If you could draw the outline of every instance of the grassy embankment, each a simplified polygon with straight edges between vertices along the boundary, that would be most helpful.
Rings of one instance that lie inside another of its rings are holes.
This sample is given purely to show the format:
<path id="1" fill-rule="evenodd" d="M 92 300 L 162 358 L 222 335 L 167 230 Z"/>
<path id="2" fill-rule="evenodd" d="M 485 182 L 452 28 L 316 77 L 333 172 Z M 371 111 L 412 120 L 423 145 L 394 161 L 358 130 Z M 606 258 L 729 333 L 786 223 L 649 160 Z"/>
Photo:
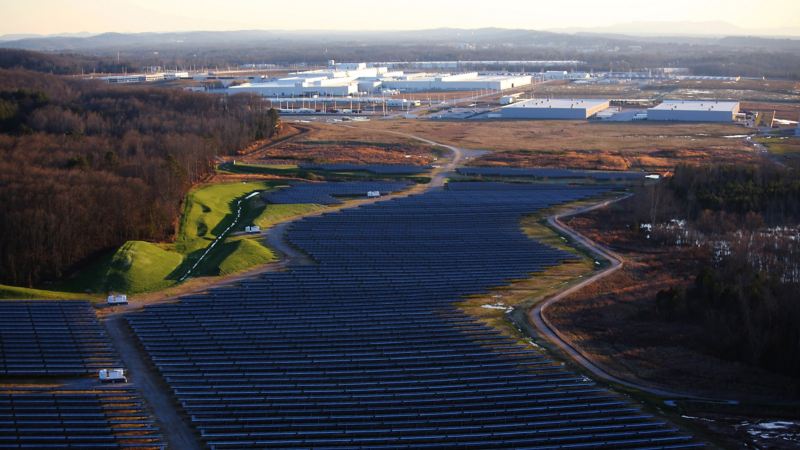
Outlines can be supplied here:
<path id="1" fill-rule="evenodd" d="M 129 241 L 112 253 L 102 256 L 75 276 L 54 286 L 55 290 L 37 290 L 0 285 L 0 298 L 31 298 L 54 299 L 87 298 L 99 298 L 106 292 L 112 291 L 133 294 L 156 291 L 175 286 L 190 269 L 192 277 L 228 275 L 277 260 L 275 254 L 261 243 L 258 235 L 230 235 L 243 230 L 246 225 L 257 224 L 264 230 L 277 223 L 325 207 L 311 204 L 285 205 L 267 205 L 257 196 L 243 201 L 241 215 L 236 226 L 225 232 L 234 221 L 238 201 L 253 192 L 273 189 L 280 182 L 250 182 L 217 184 L 198 187 L 188 194 L 175 243 L 155 243 L 140 241 Z M 211 244 L 221 236 L 223 236 L 195 269 L 191 268 Z"/>

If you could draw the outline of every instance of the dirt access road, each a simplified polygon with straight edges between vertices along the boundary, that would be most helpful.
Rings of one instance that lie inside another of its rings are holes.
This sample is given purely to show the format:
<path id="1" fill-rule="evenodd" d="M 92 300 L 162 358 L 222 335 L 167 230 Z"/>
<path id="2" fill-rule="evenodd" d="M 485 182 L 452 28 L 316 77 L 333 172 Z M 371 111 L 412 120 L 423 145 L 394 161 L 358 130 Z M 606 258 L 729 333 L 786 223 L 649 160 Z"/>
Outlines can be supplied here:
<path id="1" fill-rule="evenodd" d="M 739 403 L 735 400 L 725 399 L 714 399 L 698 396 L 688 393 L 665 390 L 642 382 L 621 378 L 613 375 L 575 345 L 548 319 L 546 314 L 548 307 L 589 285 L 598 281 L 620 270 L 624 265 L 625 261 L 623 257 L 604 246 L 580 234 L 563 224 L 560 220 L 566 217 L 577 215 L 608 206 L 613 203 L 629 198 L 633 194 L 629 194 L 624 196 L 550 216 L 547 219 L 549 225 L 571 239 L 573 243 L 588 250 L 599 258 L 607 260 L 610 265 L 590 277 L 559 292 L 539 303 L 528 312 L 529 321 L 541 336 L 564 352 L 575 362 L 595 377 L 611 383 L 629 388 L 670 400 L 689 399 L 699 401 L 707 401 L 717 403 Z"/>

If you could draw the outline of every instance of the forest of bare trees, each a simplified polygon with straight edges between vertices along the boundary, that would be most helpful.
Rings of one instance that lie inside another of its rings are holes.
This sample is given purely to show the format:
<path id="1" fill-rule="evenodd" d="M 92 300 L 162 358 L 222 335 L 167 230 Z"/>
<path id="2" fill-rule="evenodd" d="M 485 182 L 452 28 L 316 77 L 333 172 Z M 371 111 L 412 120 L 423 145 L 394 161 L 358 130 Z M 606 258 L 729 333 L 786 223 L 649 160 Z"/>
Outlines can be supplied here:
<path id="1" fill-rule="evenodd" d="M 679 166 L 670 180 L 661 186 L 641 195 L 637 209 L 640 221 L 650 221 L 648 237 L 665 245 L 690 245 L 702 249 L 703 260 L 692 284 L 685 288 L 672 288 L 660 291 L 656 298 L 656 308 L 663 319 L 689 321 L 701 324 L 706 334 L 704 344 L 712 352 L 727 359 L 740 361 L 792 376 L 800 376 L 800 304 L 796 295 L 800 287 L 800 179 L 796 170 L 768 162 L 758 166 L 729 166 L 711 167 Z"/>
<path id="2" fill-rule="evenodd" d="M 20 70 L 0 70 L 0 220 L 0 282 L 27 285 L 62 276 L 67 270 L 99 252 L 114 248 L 131 239 L 162 240 L 172 236 L 182 200 L 191 185 L 212 173 L 216 155 L 232 153 L 259 138 L 271 137 L 279 127 L 277 113 L 266 109 L 258 98 L 247 96 L 226 97 L 144 87 L 118 87 Z"/>

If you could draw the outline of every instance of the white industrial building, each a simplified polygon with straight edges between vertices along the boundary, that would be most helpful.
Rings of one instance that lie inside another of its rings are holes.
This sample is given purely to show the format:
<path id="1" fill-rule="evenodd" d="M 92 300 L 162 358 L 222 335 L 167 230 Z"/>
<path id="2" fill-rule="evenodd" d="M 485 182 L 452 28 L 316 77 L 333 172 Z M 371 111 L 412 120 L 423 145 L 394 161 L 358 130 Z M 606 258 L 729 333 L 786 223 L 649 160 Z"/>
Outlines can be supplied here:
<path id="1" fill-rule="evenodd" d="M 584 120 L 610 107 L 610 100 L 588 99 L 532 99 L 513 103 L 500 109 L 500 117 L 514 119 L 551 119 Z"/>
<path id="2" fill-rule="evenodd" d="M 458 91 L 481 90 L 492 90 L 499 91 L 529 85 L 532 81 L 532 77 L 523 75 L 512 75 L 508 76 L 494 75 L 480 75 L 476 72 L 456 74 L 429 74 L 423 73 L 409 74 L 393 77 L 381 77 L 381 84 L 383 88 L 409 92 L 410 91 Z"/>
<path id="3" fill-rule="evenodd" d="M 320 96 L 346 96 L 358 93 L 358 84 L 351 79 L 330 78 L 322 77 L 313 78 L 292 77 L 263 82 L 246 83 L 228 88 L 230 94 L 245 93 L 254 93 L 265 97 Z"/>
<path id="4" fill-rule="evenodd" d="M 489 90 L 500 91 L 531 84 L 533 77 L 520 75 L 481 75 L 476 72 L 453 74 L 434 74 L 422 73 L 406 74 L 401 71 L 391 71 L 385 66 L 371 66 L 366 63 L 336 63 L 331 60 L 327 69 L 290 73 L 287 77 L 268 80 L 257 80 L 230 87 L 228 93 L 255 93 L 266 97 L 319 96 L 347 96 L 359 93 L 372 93 L 380 91 L 450 91 Z"/>
<path id="5" fill-rule="evenodd" d="M 740 106 L 739 102 L 722 101 L 712 100 L 667 100 L 656 106 L 647 110 L 647 119 L 651 121 L 718 122 L 733 122 L 739 112 Z"/>
<path id="6" fill-rule="evenodd" d="M 111 84 L 131 84 L 152 82 L 161 81 L 169 81 L 181 79 L 189 79 L 190 77 L 189 72 L 155 72 L 157 73 L 136 74 L 114 75 L 101 78 Z"/>

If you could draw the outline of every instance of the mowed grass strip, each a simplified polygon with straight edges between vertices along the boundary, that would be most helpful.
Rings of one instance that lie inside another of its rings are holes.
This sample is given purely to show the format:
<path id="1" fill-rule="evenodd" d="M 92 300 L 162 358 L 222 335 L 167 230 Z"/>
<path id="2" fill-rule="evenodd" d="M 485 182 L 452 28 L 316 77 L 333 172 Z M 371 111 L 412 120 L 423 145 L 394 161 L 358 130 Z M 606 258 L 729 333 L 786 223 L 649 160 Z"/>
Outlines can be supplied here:
<path id="1" fill-rule="evenodd" d="M 0 299 L 12 299 L 25 300 L 30 299 L 53 300 L 94 300 L 93 296 L 89 295 L 70 292 L 64 292 L 29 288 L 0 284 Z"/>
<path id="2" fill-rule="evenodd" d="M 264 229 L 274 226 L 276 224 L 307 214 L 324 209 L 327 206 L 316 204 L 268 204 L 264 209 L 253 221 L 254 224 Z"/>

